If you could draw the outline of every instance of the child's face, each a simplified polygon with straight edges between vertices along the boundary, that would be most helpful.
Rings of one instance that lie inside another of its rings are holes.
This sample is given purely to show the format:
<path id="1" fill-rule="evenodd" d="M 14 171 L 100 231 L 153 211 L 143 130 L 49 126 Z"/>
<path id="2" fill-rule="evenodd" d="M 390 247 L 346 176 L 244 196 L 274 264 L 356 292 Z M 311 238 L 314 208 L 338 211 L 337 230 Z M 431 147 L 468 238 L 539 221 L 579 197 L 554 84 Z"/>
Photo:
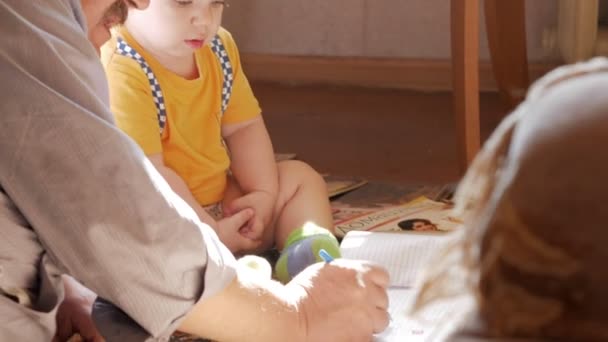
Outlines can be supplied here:
<path id="1" fill-rule="evenodd" d="M 138 25 L 137 30 L 145 35 L 147 40 L 152 44 L 154 48 L 166 53 L 177 56 L 191 55 L 193 51 L 200 48 L 211 41 L 218 31 L 221 21 L 225 0 L 152 0 L 146 9 L 130 11 L 129 18 L 133 15 L 133 21 L 129 24 Z"/>

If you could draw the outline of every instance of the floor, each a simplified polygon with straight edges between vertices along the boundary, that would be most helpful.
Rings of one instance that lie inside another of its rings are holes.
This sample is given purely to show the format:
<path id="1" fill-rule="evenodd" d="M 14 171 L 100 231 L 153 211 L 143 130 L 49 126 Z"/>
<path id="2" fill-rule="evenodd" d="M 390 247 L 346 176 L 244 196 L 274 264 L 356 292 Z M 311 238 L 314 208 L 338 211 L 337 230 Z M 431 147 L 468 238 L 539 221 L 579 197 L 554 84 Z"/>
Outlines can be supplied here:
<path id="1" fill-rule="evenodd" d="M 337 175 L 361 176 L 369 179 L 412 184 L 440 184 L 457 181 L 460 177 L 457 165 L 455 128 L 450 92 L 428 93 L 402 90 L 325 86 L 297 86 L 262 83 L 252 83 L 252 87 L 263 109 L 265 120 L 274 144 L 275 152 L 296 152 L 299 159 L 306 161 L 321 172 Z M 481 98 L 481 114 L 482 138 L 486 139 L 503 117 L 505 111 L 497 93 L 482 93 Z"/>

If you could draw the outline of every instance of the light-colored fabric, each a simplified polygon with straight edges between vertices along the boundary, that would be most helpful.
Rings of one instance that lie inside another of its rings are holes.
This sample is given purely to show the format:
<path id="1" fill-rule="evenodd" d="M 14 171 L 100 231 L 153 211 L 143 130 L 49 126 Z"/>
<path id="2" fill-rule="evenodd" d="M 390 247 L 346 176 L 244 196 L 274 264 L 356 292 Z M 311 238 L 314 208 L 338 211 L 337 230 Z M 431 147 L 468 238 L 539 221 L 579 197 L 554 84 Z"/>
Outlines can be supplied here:
<path id="1" fill-rule="evenodd" d="M 198 220 L 195 213 L 172 191 L 134 142 L 114 126 L 108 103 L 107 82 L 95 51 L 86 38 L 79 0 L 32 1 L 0 0 L 0 97 L 0 284 L 5 290 L 20 289 L 31 295 L 31 307 L 16 302 L 6 295 L 0 295 L 0 341 L 49 341 L 54 332 L 54 313 L 63 295 L 62 286 L 57 286 L 60 273 L 68 273 L 121 309 L 158 340 L 166 340 L 184 316 L 200 298 L 218 293 L 234 278 L 236 262 L 211 229 Z"/>
<path id="2" fill-rule="evenodd" d="M 111 107 L 116 119 L 117 125 L 139 144 L 147 155 L 162 153 L 165 164 L 172 169 L 183 179 L 198 202 L 204 206 L 220 201 L 227 185 L 227 171 L 230 165 L 229 156 L 222 142 L 221 125 L 238 123 L 260 116 L 261 110 L 242 69 L 237 48 L 232 36 L 222 28 L 218 33 L 229 55 L 233 71 L 234 82 L 232 88 L 232 94 L 225 113 L 221 117 L 221 106 L 223 79 L 222 70 L 216 56 L 208 44 L 195 52 L 195 56 L 200 75 L 197 79 L 187 80 L 166 69 L 131 36 L 123 26 L 117 33 L 145 59 L 155 75 L 163 94 L 167 119 L 162 138 L 159 134 L 159 126 L 156 109 L 148 80 L 140 65 L 131 58 L 121 55 L 116 50 L 116 36 L 102 47 L 102 62 L 105 67 L 109 82 Z"/>

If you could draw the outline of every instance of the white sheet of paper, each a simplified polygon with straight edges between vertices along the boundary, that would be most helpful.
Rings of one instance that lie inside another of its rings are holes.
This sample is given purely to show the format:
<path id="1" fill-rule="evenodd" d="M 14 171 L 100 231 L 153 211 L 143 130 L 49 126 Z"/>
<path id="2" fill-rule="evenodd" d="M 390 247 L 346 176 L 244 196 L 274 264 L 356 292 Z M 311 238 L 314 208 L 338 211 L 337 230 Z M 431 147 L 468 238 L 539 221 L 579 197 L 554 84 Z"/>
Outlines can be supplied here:
<path id="1" fill-rule="evenodd" d="M 417 295 L 418 290 L 417 285 L 423 272 L 451 240 L 452 234 L 398 233 L 390 233 L 351 231 L 344 238 L 341 244 L 342 257 L 346 258 L 372 261 L 385 267 L 391 276 L 388 292 L 389 298 L 389 312 L 392 318 L 391 322 L 386 331 L 375 336 L 374 342 L 431 341 L 443 341 L 458 322 L 458 318 L 468 311 L 472 302 L 471 298 L 457 298 L 439 302 L 431 305 L 415 316 L 410 315 L 412 305 Z"/>
<path id="2" fill-rule="evenodd" d="M 395 342 L 442 341 L 446 339 L 454 330 L 458 325 L 466 312 L 470 309 L 472 302 L 471 297 L 461 297 L 438 302 L 431 305 L 415 316 L 409 314 L 418 290 L 410 288 L 391 288 L 388 290 L 389 298 L 389 312 L 392 318 L 389 326 L 383 333 L 379 334 L 374 337 L 374 342 Z"/>
<path id="3" fill-rule="evenodd" d="M 452 236 L 448 233 L 438 233 L 430 234 L 410 232 L 406 233 L 389 233 L 371 232 L 351 231 L 344 238 L 341 244 L 341 250 L 343 258 L 372 261 L 386 268 L 391 276 L 390 286 L 403 287 L 410 287 L 415 286 L 421 272 L 447 244 Z"/>

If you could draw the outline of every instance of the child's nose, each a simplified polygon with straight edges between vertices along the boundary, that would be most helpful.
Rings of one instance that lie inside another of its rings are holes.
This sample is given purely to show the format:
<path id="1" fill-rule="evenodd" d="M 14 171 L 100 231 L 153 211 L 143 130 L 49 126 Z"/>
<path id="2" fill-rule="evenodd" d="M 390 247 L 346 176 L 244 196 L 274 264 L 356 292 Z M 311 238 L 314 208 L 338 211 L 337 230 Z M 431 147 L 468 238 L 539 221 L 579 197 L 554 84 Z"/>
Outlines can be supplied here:
<path id="1" fill-rule="evenodd" d="M 212 22 L 213 19 L 213 15 L 211 7 L 211 6 L 206 5 L 208 6 L 202 6 L 201 10 L 196 12 L 198 13 L 192 18 L 192 24 L 196 26 L 205 26 Z"/>

